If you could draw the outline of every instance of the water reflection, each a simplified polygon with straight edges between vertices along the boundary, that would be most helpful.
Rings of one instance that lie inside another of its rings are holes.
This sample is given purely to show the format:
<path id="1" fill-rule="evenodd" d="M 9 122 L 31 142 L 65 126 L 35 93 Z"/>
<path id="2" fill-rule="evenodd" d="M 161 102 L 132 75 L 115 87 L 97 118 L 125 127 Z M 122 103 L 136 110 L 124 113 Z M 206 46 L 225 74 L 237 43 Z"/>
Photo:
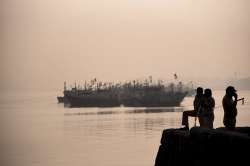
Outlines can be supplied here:
<path id="1" fill-rule="evenodd" d="M 156 108 L 122 108 L 113 109 L 115 108 L 106 109 L 108 108 L 102 109 L 89 110 L 87 109 L 80 109 L 83 111 L 89 111 L 87 112 L 68 112 L 64 113 L 64 130 L 66 135 L 71 136 L 77 133 L 76 137 L 84 137 L 97 140 L 100 140 L 112 137 L 117 137 L 123 140 L 125 136 L 132 138 L 141 135 L 148 137 L 158 136 L 161 131 L 166 128 L 171 127 L 180 127 L 180 123 L 181 113 L 186 108 L 182 107 L 158 107 Z"/>
<path id="2" fill-rule="evenodd" d="M 153 136 L 155 132 L 160 132 L 167 127 L 169 127 L 170 128 L 179 126 L 180 120 L 179 116 L 176 114 L 171 115 L 167 114 L 165 114 L 161 116 L 151 117 L 140 117 L 128 120 L 126 124 L 125 122 L 125 128 L 129 131 L 127 132 L 132 131 L 137 134 L 139 133 L 139 134 L 141 133 L 148 136 Z"/>
<path id="3" fill-rule="evenodd" d="M 123 112 L 113 111 L 100 111 L 96 112 L 80 112 L 68 113 L 64 113 L 65 116 L 76 116 L 91 115 L 100 115 L 115 114 L 120 114 Z"/>
<path id="4" fill-rule="evenodd" d="M 118 114 L 129 114 L 146 113 L 156 113 L 173 112 L 183 112 L 185 109 L 185 107 L 156 107 L 150 108 L 151 107 L 147 108 L 137 108 L 129 109 L 119 110 L 121 109 L 113 110 L 103 110 L 88 112 L 69 112 L 63 114 L 66 116 L 73 116 L 90 115 L 101 115 Z"/>
<path id="5" fill-rule="evenodd" d="M 128 111 L 125 112 L 127 113 L 157 113 L 172 112 L 183 112 L 184 108 L 182 107 L 164 107 L 160 108 L 150 108 L 140 109 L 136 109 Z"/>

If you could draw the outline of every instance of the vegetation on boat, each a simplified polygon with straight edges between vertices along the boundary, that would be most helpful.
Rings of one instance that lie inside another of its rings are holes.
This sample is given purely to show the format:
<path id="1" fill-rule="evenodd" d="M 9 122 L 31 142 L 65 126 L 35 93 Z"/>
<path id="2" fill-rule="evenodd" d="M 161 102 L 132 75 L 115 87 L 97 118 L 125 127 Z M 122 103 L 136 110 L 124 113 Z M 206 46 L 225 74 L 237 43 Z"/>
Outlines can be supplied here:
<path id="1" fill-rule="evenodd" d="M 65 81 L 64 84 L 63 99 L 57 100 L 60 102 L 64 102 L 66 106 L 75 107 L 110 107 L 119 106 L 146 107 L 169 106 L 178 106 L 181 102 L 185 96 L 189 94 L 193 88 L 193 87 L 189 85 L 185 85 L 181 82 L 176 83 L 167 83 L 162 80 L 153 81 L 152 76 L 143 80 L 138 80 L 128 81 L 123 83 L 121 82 L 117 83 L 111 82 L 105 82 L 99 81 L 95 78 L 89 81 L 90 82 L 85 81 L 83 86 L 75 83 L 74 87 L 68 88 Z"/>

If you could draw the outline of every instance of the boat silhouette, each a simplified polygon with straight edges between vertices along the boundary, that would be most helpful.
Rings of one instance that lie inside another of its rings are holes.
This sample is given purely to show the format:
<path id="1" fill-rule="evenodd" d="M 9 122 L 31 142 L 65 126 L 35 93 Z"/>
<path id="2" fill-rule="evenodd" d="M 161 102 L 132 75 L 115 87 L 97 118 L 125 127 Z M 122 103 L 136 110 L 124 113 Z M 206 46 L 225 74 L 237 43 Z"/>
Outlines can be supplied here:
<path id="1" fill-rule="evenodd" d="M 64 90 L 63 92 L 64 96 L 57 96 L 58 102 L 63 102 L 65 106 L 70 107 L 117 107 L 121 106 L 128 107 L 165 107 L 180 106 L 180 104 L 188 93 L 183 86 L 183 85 L 180 81 L 179 84 L 175 85 L 171 83 L 167 85 L 163 84 L 163 81 L 159 80 L 156 84 L 151 81 L 147 80 L 143 82 L 136 81 L 132 81 L 124 83 L 116 83 L 118 84 L 110 83 L 106 83 L 98 82 L 95 78 L 89 84 L 85 82 L 84 88 L 75 85 L 75 87 L 68 90 L 64 82 Z"/>

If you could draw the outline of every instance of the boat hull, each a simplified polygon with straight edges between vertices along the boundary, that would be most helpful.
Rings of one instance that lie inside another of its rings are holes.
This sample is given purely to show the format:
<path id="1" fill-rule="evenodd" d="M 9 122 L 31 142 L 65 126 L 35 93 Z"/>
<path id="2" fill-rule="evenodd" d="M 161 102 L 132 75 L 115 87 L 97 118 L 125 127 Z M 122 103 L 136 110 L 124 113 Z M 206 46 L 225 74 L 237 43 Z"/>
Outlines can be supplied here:
<path id="1" fill-rule="evenodd" d="M 66 96 L 65 100 L 65 104 L 67 100 L 67 106 L 72 107 L 118 107 L 122 105 L 122 106 L 129 107 L 167 107 L 180 106 L 181 103 L 186 95 L 186 93 L 178 92 L 174 93 L 168 92 L 165 93 L 147 94 L 140 95 L 136 94 L 131 94 L 127 95 L 127 94 L 113 96 L 103 95 L 105 96 L 92 95 L 94 96 L 89 95 L 75 96 Z"/>
<path id="2" fill-rule="evenodd" d="M 114 98 L 105 98 L 86 96 L 68 96 L 67 99 L 67 106 L 74 108 L 75 107 L 119 107 L 120 105 L 120 103 L 118 99 Z"/>
<path id="3" fill-rule="evenodd" d="M 60 96 L 57 97 L 58 103 L 64 103 L 64 97 Z"/>

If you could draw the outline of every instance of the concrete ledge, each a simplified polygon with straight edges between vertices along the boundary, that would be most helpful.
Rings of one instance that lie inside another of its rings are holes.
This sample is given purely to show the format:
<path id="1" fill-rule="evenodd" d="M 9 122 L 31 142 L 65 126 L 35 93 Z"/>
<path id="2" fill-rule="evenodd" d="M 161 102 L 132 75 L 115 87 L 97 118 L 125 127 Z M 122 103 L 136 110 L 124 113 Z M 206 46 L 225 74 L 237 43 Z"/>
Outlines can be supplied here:
<path id="1" fill-rule="evenodd" d="M 244 127 L 238 128 L 234 131 L 229 131 L 224 128 L 212 129 L 208 129 L 195 127 L 190 130 L 176 129 L 168 129 L 164 130 L 162 135 L 161 142 L 155 162 L 155 166 L 167 166 L 190 165 L 194 166 L 219 165 L 248 165 L 250 157 L 249 153 L 250 149 L 250 127 Z"/>

